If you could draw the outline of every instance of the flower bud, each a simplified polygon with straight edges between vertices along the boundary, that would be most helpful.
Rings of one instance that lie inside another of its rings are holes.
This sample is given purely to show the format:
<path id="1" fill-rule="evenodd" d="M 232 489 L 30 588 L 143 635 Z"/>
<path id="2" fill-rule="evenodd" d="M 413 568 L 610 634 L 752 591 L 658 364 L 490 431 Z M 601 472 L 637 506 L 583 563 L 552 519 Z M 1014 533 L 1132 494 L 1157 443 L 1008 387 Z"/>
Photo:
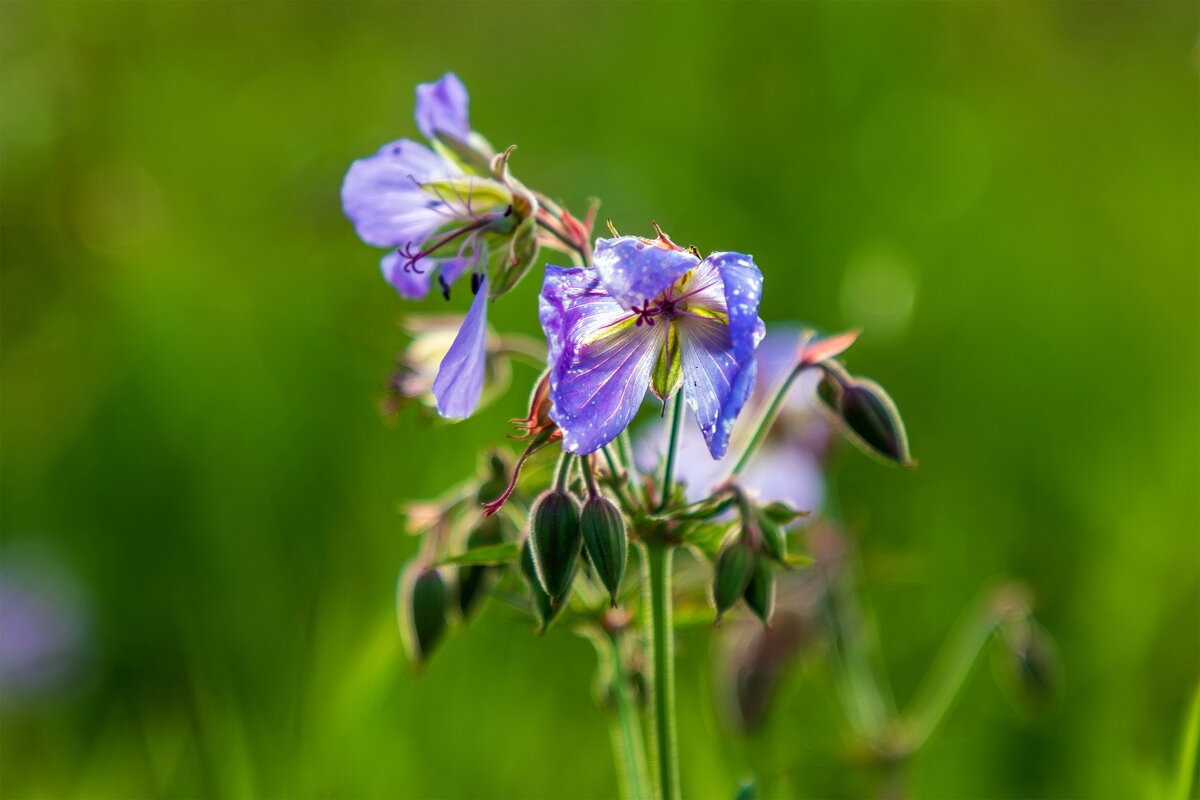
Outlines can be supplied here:
<path id="1" fill-rule="evenodd" d="M 601 582 L 609 592 L 612 606 L 616 607 L 616 598 L 624 573 L 627 555 L 627 539 L 625 523 L 621 512 L 611 501 L 600 495 L 595 495 L 587 500 L 583 506 L 580 521 L 586 555 Z"/>
<path id="2" fill-rule="evenodd" d="M 903 421 L 895 404 L 885 390 L 873 381 L 856 377 L 843 381 L 837 389 L 831 404 L 852 435 L 853 440 L 865 449 L 889 461 L 908 467 L 913 465 L 908 449 L 907 438 Z"/>
<path id="3" fill-rule="evenodd" d="M 770 558 L 781 564 L 785 563 L 787 554 L 785 532 L 780 526 L 776 524 L 766 512 L 760 509 L 755 515 L 755 521 L 761 534 L 761 538 L 765 552 Z"/>
<path id="4" fill-rule="evenodd" d="M 535 503 L 531 513 L 531 531 L 529 540 L 537 576 L 543 588 L 557 606 L 569 590 L 573 579 L 582 545 L 582 535 L 580 527 L 580 513 L 577 501 L 568 492 L 552 490 L 543 494 Z"/>
<path id="5" fill-rule="evenodd" d="M 528 585 L 533 599 L 534 609 L 539 621 L 538 635 L 543 633 L 561 609 L 561 604 L 556 608 L 542 586 L 537 576 L 529 540 L 526 539 L 522 547 L 520 562 L 522 576 Z"/>
<path id="6" fill-rule="evenodd" d="M 755 571 L 756 554 L 750 546 L 739 540 L 726 547 L 719 555 L 715 566 L 712 590 L 712 598 L 717 610 L 717 620 L 741 598 Z"/>
<path id="7" fill-rule="evenodd" d="M 760 557 L 755 559 L 754 568 L 751 578 L 745 589 L 743 596 L 747 605 L 758 618 L 762 621 L 764 625 L 768 625 L 775 606 L 775 579 L 769 559 Z"/>
<path id="8" fill-rule="evenodd" d="M 440 572 L 425 567 L 413 562 L 402 574 L 398 595 L 398 613 L 400 620 L 402 638 L 411 659 L 418 664 L 424 663 L 445 632 L 446 625 L 447 593 L 445 582 Z"/>

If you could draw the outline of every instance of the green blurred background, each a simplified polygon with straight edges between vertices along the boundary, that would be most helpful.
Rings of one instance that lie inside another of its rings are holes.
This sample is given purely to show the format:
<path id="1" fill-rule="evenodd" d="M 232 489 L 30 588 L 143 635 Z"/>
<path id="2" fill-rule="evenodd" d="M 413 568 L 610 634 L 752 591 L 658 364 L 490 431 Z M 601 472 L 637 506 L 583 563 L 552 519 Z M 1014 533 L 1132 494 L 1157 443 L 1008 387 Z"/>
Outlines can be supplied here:
<path id="1" fill-rule="evenodd" d="M 520 144 L 512 165 L 525 182 L 580 209 L 593 196 L 623 232 L 647 232 L 651 218 L 684 243 L 753 253 L 766 276 L 763 318 L 866 328 L 849 365 L 887 385 L 905 413 L 920 469 L 910 473 L 845 456 L 831 477 L 862 551 L 864 596 L 874 609 L 896 695 L 907 699 L 960 611 L 996 577 L 1025 578 L 1062 655 L 1063 692 L 1043 717 L 1015 715 L 985 668 L 977 671 L 943 728 L 909 768 L 909 791 L 923 797 L 1126 797 L 1158 794 L 1169 774 L 1200 659 L 1200 377 L 1198 7 L 1195 3 L 484 3 L 42 3 L 0 2 L 3 321 L 2 557 L 11 570 L 46 561 L 70 576 L 85 645 L 73 672 L 53 686 L 6 695 L 0 714 L 0 789 L 5 797 L 600 797 L 615 795 L 605 723 L 588 694 L 594 659 L 588 642 L 559 630 L 542 640 L 493 604 L 468 634 L 448 641 L 424 676 L 409 674 L 391 613 L 395 573 L 414 548 L 397 511 L 401 499 L 433 496 L 471 472 L 479 444 L 498 440 L 521 409 L 531 368 L 487 411 L 460 425 L 428 427 L 411 410 L 388 428 L 375 408 L 406 311 L 340 213 L 338 189 L 348 162 L 399 136 L 413 136 L 413 85 L 454 69 L 472 91 L 472 123 L 497 145 Z M 713 706 L 709 631 L 682 638 L 679 693 L 684 789 L 692 797 L 728 797 L 747 771 L 791 776 L 796 796 L 864 795 L 873 791 L 844 757 L 827 676 L 818 667 L 789 677 L 765 732 L 748 741 L 731 736 Z M 498 328 L 535 332 L 533 280 L 493 309 Z"/>

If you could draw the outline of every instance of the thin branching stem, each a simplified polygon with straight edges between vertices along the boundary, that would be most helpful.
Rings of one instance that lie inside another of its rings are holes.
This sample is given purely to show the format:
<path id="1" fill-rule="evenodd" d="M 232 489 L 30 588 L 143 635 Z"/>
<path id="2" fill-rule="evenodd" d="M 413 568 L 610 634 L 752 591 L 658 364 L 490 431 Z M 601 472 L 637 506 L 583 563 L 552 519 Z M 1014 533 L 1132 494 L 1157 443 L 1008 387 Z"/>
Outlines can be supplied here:
<path id="1" fill-rule="evenodd" d="M 762 443 L 777 418 L 787 394 L 797 377 L 810 365 L 801 363 L 796 365 L 788 374 L 778 386 L 766 411 L 759 419 L 752 436 L 740 455 L 731 472 L 731 477 L 735 477 L 742 473 Z"/>
<path id="2" fill-rule="evenodd" d="M 979 600 L 967 613 L 938 653 L 900 721 L 901 746 L 910 753 L 921 748 L 937 728 L 956 699 L 980 653 L 997 627 L 1014 612 L 996 599 L 993 594 Z"/>
<path id="3" fill-rule="evenodd" d="M 601 449 L 612 478 L 611 487 L 616 495 L 619 503 L 626 514 L 633 515 L 634 506 L 625 493 L 623 486 L 624 472 L 617 463 L 610 448 L 606 446 Z"/>

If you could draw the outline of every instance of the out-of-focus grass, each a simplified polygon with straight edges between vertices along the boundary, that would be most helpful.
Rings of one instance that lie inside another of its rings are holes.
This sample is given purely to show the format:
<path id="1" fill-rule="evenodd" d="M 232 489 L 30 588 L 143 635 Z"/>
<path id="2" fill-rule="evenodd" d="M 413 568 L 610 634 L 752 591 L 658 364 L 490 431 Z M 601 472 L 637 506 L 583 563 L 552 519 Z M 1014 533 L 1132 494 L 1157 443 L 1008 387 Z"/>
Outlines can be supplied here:
<path id="1" fill-rule="evenodd" d="M 0 5 L 3 304 L 2 537 L 44 544 L 78 575 L 89 597 L 95 649 L 84 675 L 58 697 L 0 709 L 3 796 L 612 796 L 605 724 L 589 698 L 590 646 L 562 631 L 540 640 L 495 604 L 418 679 L 406 672 L 390 611 L 394 573 L 413 548 L 396 512 L 399 499 L 434 495 L 471 472 L 478 443 L 498 440 L 520 408 L 531 370 L 489 411 L 457 426 L 423 427 L 411 413 L 387 429 L 373 408 L 405 311 L 341 216 L 336 191 L 348 162 L 412 128 L 412 85 L 455 69 L 472 89 L 472 122 L 497 145 L 520 144 L 512 165 L 523 180 L 578 207 L 595 195 L 622 232 L 646 231 L 654 218 L 681 242 L 753 253 L 766 274 L 764 318 L 866 328 L 850 365 L 887 385 L 905 412 L 920 470 L 887 471 L 847 453 L 834 477 L 848 523 L 861 541 L 868 593 L 899 697 L 906 698 L 962 607 L 994 576 L 1025 578 L 1063 655 L 1064 693 L 1045 718 L 1021 720 L 982 670 L 938 735 L 910 767 L 915 796 L 1126 796 L 1145 792 L 1169 777 L 1182 711 L 1200 664 L 1197 500 L 1198 320 L 1196 5 L 1187 3 L 759 4 L 507 4 L 7 3 Z M 766 731 L 750 744 L 730 740 L 711 704 L 709 631 L 683 636 L 679 663 L 684 786 L 690 796 L 730 796 L 747 768 L 788 781 L 798 797 L 866 794 L 872 785 L 842 756 L 830 685 L 819 669 L 790 679 Z M 497 327 L 535 332 L 533 279 L 493 309 Z"/>

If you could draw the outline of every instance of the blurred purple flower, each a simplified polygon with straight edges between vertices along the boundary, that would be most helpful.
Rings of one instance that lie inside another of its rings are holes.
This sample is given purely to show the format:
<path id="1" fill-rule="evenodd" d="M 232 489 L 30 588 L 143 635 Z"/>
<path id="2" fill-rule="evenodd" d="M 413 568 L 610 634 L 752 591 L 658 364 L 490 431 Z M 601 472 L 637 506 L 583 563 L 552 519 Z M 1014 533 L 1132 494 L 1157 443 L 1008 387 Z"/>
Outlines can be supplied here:
<path id="1" fill-rule="evenodd" d="M 565 268 L 548 266 L 540 299 L 540 319 L 547 338 L 552 417 L 562 431 L 564 450 L 581 454 L 592 453 L 617 436 L 633 419 L 649 388 L 664 401 L 682 388 L 713 459 L 724 456 L 733 423 L 753 389 L 756 368 L 755 351 L 765 329 L 757 314 L 763 277 L 750 256 L 726 252 L 712 253 L 702 261 L 694 251 L 681 249 L 660 233 L 657 241 L 628 236 L 597 241 L 593 268 Z"/>
<path id="2" fill-rule="evenodd" d="M 820 459 L 830 440 L 830 430 L 818 406 L 815 392 L 821 376 L 813 369 L 804 373 L 793 383 L 774 426 L 740 478 L 739 483 L 763 503 L 782 501 L 798 509 L 812 511 L 818 509 L 825 491 Z M 777 387 L 796 363 L 803 340 L 799 327 L 773 326 L 757 349 L 758 370 L 754 389 L 743 410 L 746 420 L 755 420 L 766 410 Z M 686 501 L 695 502 L 707 497 L 728 478 L 728 465 L 706 456 L 703 439 L 690 429 L 681 432 L 676 463 L 676 479 L 684 484 Z M 665 435 L 661 425 L 653 425 L 639 437 L 636 452 L 639 467 L 646 472 L 653 472 L 664 450 Z M 737 449 L 745 445 L 752 433 L 751 426 L 743 424 L 734 430 L 730 443 Z"/>
<path id="3" fill-rule="evenodd" d="M 77 675 L 88 645 L 89 627 L 83 595 L 77 581 L 63 566 L 36 547 L 9 545 L 3 549 L 3 564 L 0 568 L 0 695 L 5 705 L 31 700 L 59 689 Z"/>

